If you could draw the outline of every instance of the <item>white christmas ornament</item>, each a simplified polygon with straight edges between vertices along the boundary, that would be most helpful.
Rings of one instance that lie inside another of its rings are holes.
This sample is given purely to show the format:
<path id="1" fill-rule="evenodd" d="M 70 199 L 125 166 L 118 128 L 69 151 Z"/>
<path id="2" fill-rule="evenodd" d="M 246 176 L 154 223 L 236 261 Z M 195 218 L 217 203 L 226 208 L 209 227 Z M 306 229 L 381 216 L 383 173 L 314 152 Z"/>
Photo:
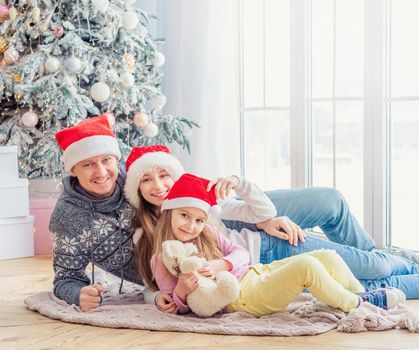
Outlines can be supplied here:
<path id="1" fill-rule="evenodd" d="M 65 65 L 67 70 L 72 73 L 76 74 L 80 72 L 82 68 L 82 63 L 80 59 L 76 57 L 68 57 L 70 58 L 66 59 Z"/>
<path id="2" fill-rule="evenodd" d="M 163 65 L 165 61 L 165 56 L 160 52 L 156 52 L 153 59 L 152 60 L 152 64 L 157 67 L 159 67 Z"/>
<path id="3" fill-rule="evenodd" d="M 38 122 L 39 119 L 37 114 L 35 112 L 31 111 L 26 111 L 21 117 L 21 121 L 24 127 L 28 128 L 32 128 L 35 127 Z"/>
<path id="4" fill-rule="evenodd" d="M 158 126 L 152 122 L 151 122 L 147 124 L 143 130 L 144 135 L 149 138 L 151 138 L 155 137 L 158 133 Z"/>
<path id="5" fill-rule="evenodd" d="M 110 89 L 108 85 L 102 82 L 99 82 L 94 84 L 91 88 L 90 93 L 92 98 L 97 102 L 101 103 L 106 101 L 110 96 Z"/>
<path id="6" fill-rule="evenodd" d="M 109 1 L 107 0 L 92 0 L 92 3 L 95 9 L 99 11 L 99 12 L 106 13 L 107 10 L 109 5 Z"/>
<path id="7" fill-rule="evenodd" d="M 128 30 L 132 30 L 135 29 L 139 22 L 139 20 L 135 12 L 127 11 L 122 14 L 121 21 L 123 27 Z"/>
<path id="8" fill-rule="evenodd" d="M 44 65 L 47 72 L 48 73 L 54 73 L 60 69 L 61 65 L 60 60 L 55 57 L 49 57 L 45 63 Z"/>
<path id="9" fill-rule="evenodd" d="M 133 86 L 135 81 L 135 80 L 132 74 L 128 72 L 125 72 L 120 75 L 120 79 L 122 84 L 125 88 L 129 88 Z"/>
<path id="10" fill-rule="evenodd" d="M 5 63 L 9 64 L 13 64 L 17 62 L 19 58 L 19 54 L 17 50 L 13 47 L 9 47 L 4 53 L 4 59 Z"/>
<path id="11" fill-rule="evenodd" d="M 155 96 L 149 100 L 149 104 L 152 110 L 153 109 L 160 110 L 166 103 L 166 96 L 162 95 L 157 95 Z"/>
<path id="12" fill-rule="evenodd" d="M 137 112 L 134 116 L 133 121 L 136 126 L 140 128 L 144 128 L 148 123 L 149 122 L 149 118 L 147 114 L 143 112 Z"/>

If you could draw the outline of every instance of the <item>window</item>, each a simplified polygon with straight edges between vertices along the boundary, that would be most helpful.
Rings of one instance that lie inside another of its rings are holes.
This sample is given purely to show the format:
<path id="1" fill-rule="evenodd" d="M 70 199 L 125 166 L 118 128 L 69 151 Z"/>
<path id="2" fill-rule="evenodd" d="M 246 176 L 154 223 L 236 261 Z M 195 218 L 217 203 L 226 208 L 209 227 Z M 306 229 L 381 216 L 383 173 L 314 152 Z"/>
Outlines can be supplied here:
<path id="1" fill-rule="evenodd" d="M 241 53 L 242 63 L 241 106 L 240 110 L 243 123 L 243 162 L 245 176 L 267 189 L 282 187 L 287 188 L 291 186 L 290 177 L 290 76 L 289 62 L 290 58 L 289 45 L 290 36 L 289 23 L 289 0 L 249 0 L 242 2 L 241 11 Z"/>
<path id="2" fill-rule="evenodd" d="M 419 249 L 419 235 L 411 234 L 412 217 L 419 208 L 419 186 L 415 180 L 419 167 L 419 43 L 411 34 L 419 32 L 419 3 L 414 0 L 378 0 L 372 1 L 348 0 L 240 0 L 241 82 L 241 107 L 243 150 L 243 174 L 267 189 L 309 186 L 329 186 L 337 188 L 345 195 L 354 214 L 373 236 L 380 247 L 389 244 Z"/>

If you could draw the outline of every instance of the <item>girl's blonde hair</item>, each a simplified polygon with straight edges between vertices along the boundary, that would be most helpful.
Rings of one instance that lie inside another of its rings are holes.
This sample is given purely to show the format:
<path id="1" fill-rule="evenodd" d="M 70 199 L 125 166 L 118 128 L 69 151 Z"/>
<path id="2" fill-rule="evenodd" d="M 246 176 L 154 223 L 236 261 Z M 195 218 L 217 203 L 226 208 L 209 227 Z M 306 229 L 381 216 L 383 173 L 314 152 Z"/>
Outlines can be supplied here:
<path id="1" fill-rule="evenodd" d="M 224 257 L 217 244 L 216 237 L 212 231 L 206 225 L 203 230 L 192 243 L 196 245 L 200 256 L 206 258 L 207 260 L 220 259 Z M 155 230 L 153 254 L 157 254 L 161 249 L 163 242 L 167 240 L 176 240 L 171 226 L 172 212 L 174 210 L 166 210 L 161 213 Z M 151 268 L 149 267 L 150 274 L 142 275 L 143 280 L 150 286 L 157 288 L 155 282 L 154 277 L 151 272 Z"/>

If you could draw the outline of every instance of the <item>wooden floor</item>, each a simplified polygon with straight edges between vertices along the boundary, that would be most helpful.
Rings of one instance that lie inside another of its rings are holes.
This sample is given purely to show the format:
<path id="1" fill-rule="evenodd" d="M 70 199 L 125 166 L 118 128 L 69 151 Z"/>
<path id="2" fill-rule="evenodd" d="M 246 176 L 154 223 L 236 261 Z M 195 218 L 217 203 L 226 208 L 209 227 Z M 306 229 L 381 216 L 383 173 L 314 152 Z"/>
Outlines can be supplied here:
<path id="1" fill-rule="evenodd" d="M 102 349 L 219 349 L 301 349 L 419 349 L 419 334 L 412 334 L 405 330 L 395 330 L 380 332 L 371 332 L 355 334 L 346 334 L 333 331 L 318 336 L 294 337 L 287 338 L 281 337 L 234 336 L 207 335 L 201 334 L 147 331 L 123 329 L 110 329 L 91 326 L 70 324 L 50 319 L 25 308 L 23 301 L 25 297 L 34 293 L 51 289 L 52 273 L 49 256 L 37 256 L 33 258 L 19 259 L 0 262 L 0 349 L 26 349 L 30 350 L 53 349 L 87 349 L 91 350 Z M 410 306 L 419 312 L 419 300 L 409 302 Z"/>

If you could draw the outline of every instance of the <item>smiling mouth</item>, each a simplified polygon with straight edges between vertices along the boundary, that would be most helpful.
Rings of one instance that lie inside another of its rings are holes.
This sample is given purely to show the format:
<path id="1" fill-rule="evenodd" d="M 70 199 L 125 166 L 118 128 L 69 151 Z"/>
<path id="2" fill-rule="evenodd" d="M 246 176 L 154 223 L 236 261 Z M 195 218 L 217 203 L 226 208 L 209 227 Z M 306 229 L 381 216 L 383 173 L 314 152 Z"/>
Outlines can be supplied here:
<path id="1" fill-rule="evenodd" d="M 93 180 L 93 183 L 96 184 L 101 185 L 106 184 L 109 180 L 110 179 L 108 176 L 107 178 L 99 180 Z"/>
<path id="2" fill-rule="evenodd" d="M 152 195 L 152 196 L 160 198 L 165 196 L 167 193 L 167 191 L 162 192 L 153 194 Z"/>

